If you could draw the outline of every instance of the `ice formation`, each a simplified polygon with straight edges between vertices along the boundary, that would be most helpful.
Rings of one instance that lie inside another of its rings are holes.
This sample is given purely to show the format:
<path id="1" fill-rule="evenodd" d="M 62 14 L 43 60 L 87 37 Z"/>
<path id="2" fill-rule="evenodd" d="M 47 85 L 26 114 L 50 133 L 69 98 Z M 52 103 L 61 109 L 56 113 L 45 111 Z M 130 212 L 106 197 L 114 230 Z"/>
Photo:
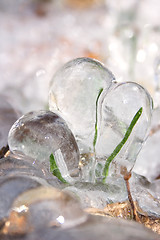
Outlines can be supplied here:
<path id="1" fill-rule="evenodd" d="M 134 165 L 138 154 L 146 137 L 147 137 L 151 120 L 152 106 L 152 100 L 148 92 L 140 85 L 132 82 L 128 82 L 119 84 L 116 83 L 114 77 L 109 70 L 105 69 L 100 63 L 94 60 L 86 58 L 79 58 L 65 64 L 53 77 L 50 92 L 49 99 L 50 109 L 53 111 L 57 111 L 64 119 L 72 130 L 80 148 L 82 168 L 82 178 L 86 181 L 90 181 L 94 182 L 96 177 L 94 172 L 99 171 L 102 178 L 102 171 L 106 160 L 112 153 L 116 147 L 123 139 L 136 113 L 140 108 L 142 114 L 128 139 L 126 144 L 124 145 L 111 164 L 110 175 L 115 175 L 120 176 L 122 172 L 130 172 Z M 97 168 L 101 166 L 101 170 Z"/>
<path id="2" fill-rule="evenodd" d="M 50 110 L 58 112 L 64 119 L 73 133 L 76 139 L 81 153 L 85 153 L 93 150 L 93 144 L 95 124 L 96 110 L 96 101 L 98 94 L 101 89 L 108 89 L 112 85 L 114 81 L 114 77 L 112 73 L 107 69 L 99 62 L 95 60 L 88 58 L 77 58 L 65 64 L 53 77 L 50 90 L 49 101 Z"/>
<path id="3" fill-rule="evenodd" d="M 142 147 L 142 145 L 149 133 L 149 129 L 151 120 L 152 108 L 152 100 L 150 96 L 144 88 L 138 84 L 131 82 L 124 83 L 118 84 L 109 91 L 102 92 L 101 104 L 99 113 L 98 124 L 98 135 L 96 147 L 96 156 L 103 159 L 103 158 L 107 159 L 111 154 L 124 137 L 131 123 L 133 118 L 139 109 L 142 108 L 142 113 L 132 130 L 132 131 L 126 142 L 120 151 L 117 155 L 113 160 L 111 164 L 110 171 L 110 175 L 119 174 L 126 168 L 127 172 L 130 172 L 134 165 L 138 154 Z"/>
<path id="4" fill-rule="evenodd" d="M 59 167 L 66 170 L 64 172 L 64 176 L 69 175 L 68 171 L 73 174 L 78 172 L 79 158 L 79 151 L 76 142 L 72 133 L 65 122 L 61 117 L 54 113 L 49 111 L 38 111 L 36 112 L 31 112 L 26 114 L 16 121 L 10 130 L 8 140 L 10 150 L 14 153 L 20 152 L 20 153 L 33 158 L 33 162 L 39 162 L 48 169 L 48 172 L 50 172 L 50 165 L 49 158 L 52 152 L 54 153 L 60 161 L 59 162 L 60 166 Z"/>
<path id="5" fill-rule="evenodd" d="M 42 111 L 30 112 L 24 115 L 15 122 L 9 131 L 8 140 L 10 151 L 0 162 L 0 174 L 2 183 L 0 190 L 5 192 L 5 197 L 9 197 L 9 202 L 5 205 L 4 198 L 1 204 L 5 206 L 1 216 L 1 221 L 4 225 L 3 234 L 8 233 L 12 235 L 17 234 L 27 234 L 44 228 L 59 227 L 72 229 L 87 223 L 88 216 L 81 209 L 74 197 L 79 199 L 83 208 L 94 208 L 103 210 L 112 204 L 123 203 L 129 207 L 130 217 L 133 218 L 135 202 L 138 214 L 146 213 L 144 217 L 154 217 L 159 219 L 158 202 L 159 196 L 158 192 L 159 186 L 158 180 L 153 183 L 145 182 L 139 175 L 131 174 L 138 154 L 150 131 L 150 126 L 152 111 L 152 100 L 148 92 L 140 85 L 132 82 L 116 83 L 114 76 L 99 62 L 86 58 L 78 58 L 64 65 L 54 76 L 51 85 L 49 101 L 51 111 Z M 24 178 L 26 184 L 30 181 L 38 185 L 23 188 L 23 179 L 18 187 L 10 193 L 6 193 L 7 183 L 13 180 L 11 187 L 16 181 L 16 175 L 19 179 Z M 107 173 L 104 173 L 108 159 L 112 159 L 107 166 Z M 62 178 L 54 174 L 55 169 L 61 174 Z M 145 198 L 148 202 L 145 207 Z M 59 182 L 64 178 L 65 182 Z"/>
<path id="6" fill-rule="evenodd" d="M 72 0 L 60 1 L 46 1 L 48 5 L 44 12 L 42 8 L 37 8 L 39 1 L 31 0 L 20 0 L 16 2 L 2 0 L 0 9 L 1 13 L 0 17 L 2 25 L 1 30 L 2 36 L 1 41 L 2 51 L 0 56 L 2 79 L 0 86 L 1 90 L 24 112 L 46 106 L 48 85 L 51 76 L 59 64 L 78 55 L 83 56 L 91 55 L 103 60 L 114 72 L 119 79 L 132 80 L 145 85 L 154 96 L 156 89 L 156 106 L 159 105 L 159 82 L 157 81 L 155 90 L 153 81 L 154 75 L 153 66 L 159 54 L 159 5 L 158 0 L 151 1 L 128 1 L 120 0 L 120 4 L 117 5 L 116 1 L 88 1 L 84 3 L 98 3 L 99 7 L 95 9 L 95 5 L 88 10 L 79 11 L 72 10 L 73 4 L 76 8 L 79 2 Z M 119 221 L 115 219 L 90 216 L 86 222 L 68 229 L 52 228 L 47 225 L 52 219 L 55 224 L 54 219 L 50 218 L 50 209 L 52 205 L 44 195 L 43 201 L 38 202 L 38 184 L 42 185 L 42 178 L 51 178 L 46 173 L 45 167 L 36 160 L 25 155 L 20 156 L 17 151 L 13 154 L 0 160 L 0 193 L 1 215 L 0 228 L 4 230 L 6 235 L 0 235 L 0 239 L 29 240 L 59 239 L 72 240 L 86 239 L 84 240 L 104 239 L 125 240 L 132 239 L 158 240 L 158 236 L 132 221 Z M 119 132 L 123 129 L 122 139 L 126 130 L 138 109 L 128 115 L 124 113 L 124 117 L 130 116 L 128 120 L 121 123 L 121 115 L 118 119 L 118 128 L 116 125 L 117 143 L 109 134 L 109 141 L 105 142 L 108 151 L 104 158 L 100 143 L 104 138 L 101 122 L 97 120 L 98 136 L 94 147 L 93 140 L 95 136 L 95 121 L 96 113 L 104 124 L 104 130 L 109 128 L 105 124 L 108 117 L 107 112 L 105 117 L 100 114 L 110 102 L 102 101 L 105 92 L 108 97 L 114 94 L 111 88 L 106 90 L 104 84 L 97 86 L 92 105 L 94 109 L 92 117 L 84 120 L 86 110 L 77 113 L 77 106 L 73 109 L 75 101 L 71 103 L 73 111 L 68 119 L 64 118 L 74 134 L 77 133 L 70 122 L 70 118 L 75 118 L 74 114 L 79 117 L 80 126 L 87 120 L 88 125 L 83 133 L 86 139 L 79 133 L 75 136 L 80 148 L 82 165 L 84 170 L 81 183 L 77 182 L 74 186 L 67 186 L 65 190 L 72 191 L 91 206 L 103 207 L 108 193 L 103 190 L 109 183 L 111 188 L 110 201 L 121 201 L 126 194 L 126 189 L 116 188 L 123 178 L 116 178 L 107 177 L 105 184 L 101 184 L 101 172 L 107 157 L 118 143 Z M 150 135 L 138 158 L 137 172 L 146 176 L 152 183 L 140 176 L 132 174 L 130 181 L 132 199 L 139 204 L 139 213 L 143 215 L 144 213 L 152 218 L 159 217 L 159 150 L 159 127 L 157 123 L 152 126 Z M 149 119 L 141 124 L 143 130 L 149 123 L 150 107 L 145 116 L 141 115 L 126 143 L 110 165 L 109 174 L 115 173 L 115 165 L 125 167 L 128 172 L 132 169 L 138 152 L 145 137 L 145 131 L 137 137 L 138 127 L 144 118 Z M 7 143 L 7 137 L 8 125 L 7 121 L 11 118 L 6 114 L 5 121 L 2 119 L 1 130 L 3 145 Z M 29 203 L 29 210 L 26 206 L 17 204 L 17 200 L 22 200 L 27 205 L 26 197 L 32 195 L 36 198 Z M 98 183 L 88 182 L 91 169 L 96 171 L 95 176 Z M 30 219 L 37 231 L 29 233 L 30 229 L 26 229 L 24 218 L 29 227 Z M 104 91 L 99 97 L 97 106 L 102 102 L 102 108 L 96 108 L 97 97 L 102 87 Z M 56 160 L 64 159 L 59 149 L 55 152 Z M 64 219 L 61 214 L 57 219 L 57 224 L 63 223 Z M 53 108 L 63 117 L 63 113 L 54 104 Z M 157 65 L 155 81 L 159 76 L 159 66 Z M 90 84 L 84 87 L 92 91 L 93 86 Z M 72 207 L 67 216 L 73 217 Z M 93 131 L 85 136 L 85 135 L 91 126 Z M 97 159 L 97 165 L 93 162 L 94 168 L 91 164 L 93 159 Z M 15 216 L 10 206 L 12 205 L 16 211 Z M 31 219 L 26 217 L 31 209 Z M 71 87 L 70 96 L 76 89 Z M 114 134 L 115 126 L 112 121 L 114 128 L 109 130 Z M 64 3 L 68 3 L 70 7 L 64 8 Z M 111 87 L 120 88 L 112 82 Z M 23 230 L 27 230 L 27 234 L 22 236 Z M 42 21 L 40 14 L 46 14 Z M 89 161 L 91 161 L 89 168 L 85 168 Z M 37 209 L 39 212 L 40 219 L 37 219 Z M 147 110 L 143 105 L 143 115 Z M 45 215 L 42 206 L 49 214 Z M 27 184 L 35 189 L 29 190 Z M 40 1 L 40 6 L 44 4 L 45 1 Z M 53 183 L 55 179 L 52 175 L 53 181 L 46 179 Z M 98 203 L 102 198 L 102 206 Z M 94 122 L 88 122 L 93 117 Z M 123 153 L 126 159 L 122 161 Z M 83 90 L 79 94 L 83 96 Z M 112 148 L 109 153 L 110 144 Z M 64 165 L 59 168 L 63 170 Z M 159 221 L 155 219 L 154 224 Z M 27 37 L 30 31 L 30 38 Z M 4 129 L 7 124 L 7 131 Z M 43 35 L 47 36 L 41 39 Z"/>

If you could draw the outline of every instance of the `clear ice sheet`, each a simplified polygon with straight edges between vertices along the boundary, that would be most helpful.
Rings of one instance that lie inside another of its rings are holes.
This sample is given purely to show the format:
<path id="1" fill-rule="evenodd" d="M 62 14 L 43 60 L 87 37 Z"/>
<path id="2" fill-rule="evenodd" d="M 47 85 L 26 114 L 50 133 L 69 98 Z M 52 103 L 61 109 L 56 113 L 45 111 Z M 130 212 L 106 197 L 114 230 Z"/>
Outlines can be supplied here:
<path id="1" fill-rule="evenodd" d="M 95 126 L 96 118 L 96 103 L 97 97 L 101 88 L 105 89 L 107 90 L 112 84 L 115 79 L 112 73 L 107 69 L 99 62 L 95 60 L 88 58 L 77 58 L 67 63 L 54 75 L 52 80 L 51 85 L 49 96 L 49 106 L 51 111 L 57 111 L 64 119 L 67 123 L 69 127 L 72 131 L 76 139 L 81 153 L 86 153 L 91 150 L 93 150 L 93 143 Z"/>
<path id="2" fill-rule="evenodd" d="M 8 138 L 8 142 L 10 150 L 15 153 L 18 151 L 27 156 L 33 158 L 33 162 L 39 162 L 46 167 L 49 172 L 50 170 L 50 154 L 59 151 L 61 152 L 63 164 L 67 166 L 65 173 L 64 171 L 64 176 L 69 174 L 68 171 L 71 173 L 78 170 L 79 158 L 79 151 L 74 137 L 72 133 L 68 127 L 63 119 L 56 114 L 52 112 L 48 111 L 38 111 L 34 112 L 31 112 L 24 115 L 14 124 L 10 130 Z"/>
<path id="3" fill-rule="evenodd" d="M 77 197 L 78 197 L 81 204 L 83 208 L 90 208 L 90 207 L 103 209 L 106 205 L 111 203 L 122 202 L 128 200 L 128 195 L 126 187 L 125 182 L 122 178 L 115 178 L 109 177 L 106 182 L 105 184 L 101 183 L 101 182 L 93 184 L 94 183 L 84 182 L 76 182 L 73 186 L 69 186 L 65 187 L 63 191 L 67 192 L 72 193 Z"/>

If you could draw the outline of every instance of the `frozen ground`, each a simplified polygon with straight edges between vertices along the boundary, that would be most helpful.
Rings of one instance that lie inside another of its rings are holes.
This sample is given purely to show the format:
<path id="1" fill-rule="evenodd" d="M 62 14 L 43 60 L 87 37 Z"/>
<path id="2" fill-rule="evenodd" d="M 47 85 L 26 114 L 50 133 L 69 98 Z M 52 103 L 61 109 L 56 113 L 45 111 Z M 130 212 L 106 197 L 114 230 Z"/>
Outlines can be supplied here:
<path id="1" fill-rule="evenodd" d="M 74 58 L 84 56 L 96 58 L 104 63 L 114 74 L 118 81 L 129 81 L 134 80 L 144 85 L 154 97 L 155 60 L 157 61 L 159 54 L 159 26 L 160 18 L 159 14 L 160 8 L 160 4 L 158 0 L 148 1 L 150 0 L 140 1 L 133 0 L 131 1 L 120 0 L 118 5 L 116 0 L 112 1 L 107 1 L 103 0 L 97 1 L 48 0 L 47 1 L 39 0 L 14 0 L 0 0 L 0 20 L 1 24 L 0 31 L 0 70 L 1 74 L 0 87 L 0 93 L 7 96 L 14 106 L 23 113 L 33 110 L 43 109 L 47 107 L 49 83 L 55 71 L 64 63 Z M 83 2 L 83 7 L 79 2 Z"/>

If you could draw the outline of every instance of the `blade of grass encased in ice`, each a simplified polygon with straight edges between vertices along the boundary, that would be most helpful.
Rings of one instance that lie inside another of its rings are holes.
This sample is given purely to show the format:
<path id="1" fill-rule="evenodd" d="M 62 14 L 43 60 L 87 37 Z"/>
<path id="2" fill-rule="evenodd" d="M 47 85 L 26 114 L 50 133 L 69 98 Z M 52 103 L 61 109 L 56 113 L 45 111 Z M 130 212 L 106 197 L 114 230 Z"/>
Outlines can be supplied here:
<path id="1" fill-rule="evenodd" d="M 98 132 L 97 127 L 98 115 L 97 111 L 98 105 L 98 101 L 101 94 L 103 90 L 103 89 L 102 87 L 99 91 L 96 101 L 96 116 L 95 129 L 95 133 L 93 143 L 93 144 L 94 149 L 96 144 L 97 138 L 97 130 Z"/>
<path id="2" fill-rule="evenodd" d="M 50 157 L 50 172 L 60 180 L 61 182 L 66 183 L 68 182 L 63 178 L 57 165 L 53 154 L 51 154 Z"/>
<path id="3" fill-rule="evenodd" d="M 104 179 L 103 177 L 103 182 L 105 182 L 106 178 L 108 175 L 109 168 L 110 164 L 115 157 L 120 151 L 123 146 L 126 142 L 132 131 L 135 125 L 140 117 L 142 113 L 142 106 L 137 112 L 133 118 L 125 134 L 123 139 L 122 140 L 116 147 L 112 153 L 108 158 L 106 162 L 104 168 L 103 173 Z"/>

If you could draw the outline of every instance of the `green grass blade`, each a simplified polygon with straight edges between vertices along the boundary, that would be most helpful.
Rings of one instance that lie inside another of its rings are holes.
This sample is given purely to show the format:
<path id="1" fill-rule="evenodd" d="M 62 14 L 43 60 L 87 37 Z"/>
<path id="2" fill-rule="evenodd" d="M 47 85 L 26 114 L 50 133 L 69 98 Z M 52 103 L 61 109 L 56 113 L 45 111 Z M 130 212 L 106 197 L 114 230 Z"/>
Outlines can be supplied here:
<path id="1" fill-rule="evenodd" d="M 103 177 L 103 182 L 105 182 L 106 178 L 108 175 L 109 168 L 110 164 L 115 157 L 120 151 L 123 146 L 126 142 L 132 131 L 135 125 L 140 117 L 142 113 L 142 106 L 137 112 L 133 118 L 127 130 L 123 139 L 122 140 L 116 147 L 112 153 L 108 158 L 106 162 L 104 168 L 103 173 L 104 179 Z"/>
<path id="2" fill-rule="evenodd" d="M 63 178 L 57 165 L 53 154 L 51 154 L 50 157 L 50 172 L 60 180 L 61 182 L 66 183 L 68 182 Z"/>
<path id="3" fill-rule="evenodd" d="M 96 101 L 96 116 L 95 129 L 95 133 L 93 143 L 93 147 L 95 148 L 96 143 L 97 139 L 97 135 L 98 131 L 97 127 L 98 115 L 97 109 L 98 107 L 98 101 L 101 94 L 103 90 L 103 89 L 102 87 L 99 91 Z"/>

